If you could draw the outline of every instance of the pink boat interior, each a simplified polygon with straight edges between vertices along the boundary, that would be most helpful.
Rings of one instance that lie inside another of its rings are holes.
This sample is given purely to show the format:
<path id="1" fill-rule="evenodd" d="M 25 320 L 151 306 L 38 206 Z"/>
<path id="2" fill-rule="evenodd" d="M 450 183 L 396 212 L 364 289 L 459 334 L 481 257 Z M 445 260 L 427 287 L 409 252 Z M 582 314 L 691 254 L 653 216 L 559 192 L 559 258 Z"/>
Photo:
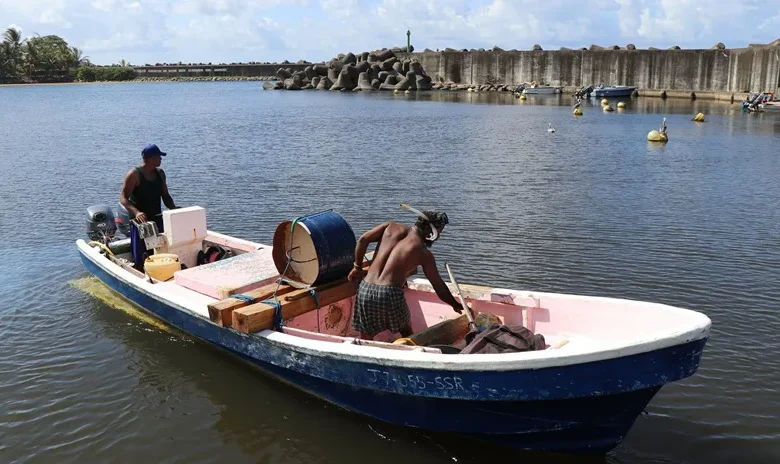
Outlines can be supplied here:
<path id="1" fill-rule="evenodd" d="M 509 325 L 521 325 L 544 337 L 548 348 L 564 351 L 580 350 L 589 351 L 615 345 L 668 336 L 680 327 L 687 328 L 698 322 L 699 314 L 664 305 L 612 299 L 536 293 L 460 284 L 461 289 L 475 316 Z M 272 256 L 272 247 L 207 230 L 203 208 L 194 207 L 165 212 L 166 253 L 177 253 L 187 268 L 174 273 L 173 279 L 162 282 L 134 269 L 128 253 L 114 256 L 113 261 L 132 274 L 152 285 L 155 293 L 204 317 L 209 318 L 207 304 L 275 282 L 280 278 Z M 392 349 L 440 353 L 442 344 L 462 348 L 465 344 L 463 338 L 468 330 L 464 315 L 457 314 L 437 297 L 427 280 L 410 278 L 404 291 L 411 314 L 413 332 L 412 341 L 431 340 L 427 345 L 398 343 L 401 334 L 385 332 L 377 335 L 373 341 L 359 340 L 359 334 L 351 328 L 353 296 L 284 321 L 283 333 L 312 340 L 377 346 Z M 212 263 L 196 265 L 197 253 L 213 245 L 218 245 L 229 251 L 231 256 Z"/>

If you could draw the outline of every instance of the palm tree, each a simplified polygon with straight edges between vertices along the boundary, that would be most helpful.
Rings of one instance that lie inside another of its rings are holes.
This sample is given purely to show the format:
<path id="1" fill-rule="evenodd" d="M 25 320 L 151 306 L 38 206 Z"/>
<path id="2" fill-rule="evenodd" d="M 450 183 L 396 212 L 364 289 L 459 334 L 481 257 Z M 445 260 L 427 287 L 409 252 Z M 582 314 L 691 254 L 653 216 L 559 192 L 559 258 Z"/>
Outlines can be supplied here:
<path id="1" fill-rule="evenodd" d="M 9 74 L 15 74 L 21 62 L 22 40 L 21 31 L 10 26 L 5 32 L 3 36 L 3 53 L 5 60 L 4 70 L 5 68 Z"/>
<path id="2" fill-rule="evenodd" d="M 39 51 L 34 42 L 29 41 L 25 43 L 24 52 L 24 56 L 23 71 L 28 77 L 32 78 L 37 70 L 37 66 L 40 61 L 40 55 Z"/>
<path id="3" fill-rule="evenodd" d="M 71 54 L 72 66 L 75 68 L 82 66 L 90 65 L 91 64 L 88 56 L 84 56 L 82 50 L 72 45 L 69 49 Z"/>
<path id="4" fill-rule="evenodd" d="M 119 66 L 124 67 L 128 66 L 130 64 L 124 60 L 126 59 L 121 59 L 119 65 Z"/>
<path id="5" fill-rule="evenodd" d="M 6 74 L 10 74 L 11 72 L 10 66 L 11 62 L 11 57 L 10 59 L 11 51 L 10 44 L 3 42 L 0 45 L 0 82 L 5 82 Z"/>
<path id="6" fill-rule="evenodd" d="M 8 27 L 4 34 L 4 41 L 9 43 L 17 48 L 21 46 L 22 39 L 21 36 L 21 31 L 12 27 Z"/>

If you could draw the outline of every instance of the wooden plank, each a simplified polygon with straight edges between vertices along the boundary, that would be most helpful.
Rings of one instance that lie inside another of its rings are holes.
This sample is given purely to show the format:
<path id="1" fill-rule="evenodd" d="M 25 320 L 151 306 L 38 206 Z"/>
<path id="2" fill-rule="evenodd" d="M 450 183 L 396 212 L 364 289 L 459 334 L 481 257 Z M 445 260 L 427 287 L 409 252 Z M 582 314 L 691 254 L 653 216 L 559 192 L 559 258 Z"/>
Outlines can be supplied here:
<path id="1" fill-rule="evenodd" d="M 440 344 L 451 345 L 465 336 L 468 331 L 468 320 L 467 315 L 463 314 L 458 317 L 440 322 L 420 332 L 414 334 L 408 337 L 418 345 L 423 346 L 427 346 L 433 344 Z"/>
<path id="2" fill-rule="evenodd" d="M 263 303 L 257 303 L 234 310 L 232 314 L 233 319 L 232 325 L 236 330 L 246 333 L 252 333 L 273 327 L 274 307 Z M 284 321 L 316 309 L 317 305 L 309 290 L 301 289 L 296 289 L 280 299 L 282 307 L 282 316 Z M 346 279 L 341 279 L 330 285 L 324 286 L 320 289 L 315 289 L 320 307 L 324 307 L 355 295 L 357 286 Z"/>
<path id="3" fill-rule="evenodd" d="M 246 307 L 248 303 L 240 299 L 230 297 L 208 305 L 209 316 L 212 322 L 225 327 L 230 327 L 232 323 L 232 312 L 236 309 Z M 251 297 L 256 300 L 260 300 L 265 299 L 272 295 L 277 286 L 276 282 L 259 288 L 243 292 L 243 294 Z M 278 294 L 282 295 L 293 291 L 295 288 L 283 283 L 279 288 Z M 366 271 L 371 263 L 364 261 L 363 266 Z"/>
<path id="4" fill-rule="evenodd" d="M 246 301 L 236 298 L 231 297 L 208 305 L 209 316 L 212 322 L 224 327 L 231 327 L 232 321 L 232 312 L 236 309 L 244 307 L 248 305 Z M 288 285 L 283 285 L 279 286 L 275 282 L 256 289 L 245 292 L 244 294 L 251 297 L 256 300 L 262 300 L 272 296 L 278 287 L 277 295 L 283 295 L 291 292 L 295 288 Z"/>
<path id="5" fill-rule="evenodd" d="M 273 327 L 274 307 L 263 303 L 257 303 L 249 305 L 245 304 L 232 310 L 232 328 L 245 333 L 252 333 Z M 287 320 L 316 309 L 317 304 L 308 289 L 299 289 L 287 286 L 289 290 L 281 300 L 283 320 Z M 358 284 L 347 281 L 346 277 L 333 282 L 314 287 L 320 307 L 324 307 L 355 295 Z M 417 273 L 417 267 L 408 271 L 407 276 Z M 368 267 L 369 263 L 364 261 L 364 270 Z"/>

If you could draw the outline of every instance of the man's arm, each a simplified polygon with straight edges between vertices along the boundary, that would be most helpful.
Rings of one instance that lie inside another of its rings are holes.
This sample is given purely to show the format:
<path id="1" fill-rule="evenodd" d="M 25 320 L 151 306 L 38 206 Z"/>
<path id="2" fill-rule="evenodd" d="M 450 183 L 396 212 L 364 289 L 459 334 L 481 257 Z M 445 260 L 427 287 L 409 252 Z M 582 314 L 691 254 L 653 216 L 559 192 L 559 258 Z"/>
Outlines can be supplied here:
<path id="1" fill-rule="evenodd" d="M 358 268 L 362 268 L 364 256 L 369 245 L 374 242 L 378 242 L 382 237 L 386 228 L 387 228 L 390 222 L 385 222 L 364 233 L 357 241 L 357 245 L 355 251 L 355 258 L 354 263 Z"/>
<path id="2" fill-rule="evenodd" d="M 360 281 L 363 277 L 363 271 L 362 267 L 365 254 L 370 243 L 376 242 L 380 241 L 386 228 L 391 223 L 385 222 L 364 233 L 357 241 L 355 252 L 355 257 L 353 267 L 348 276 L 348 281 Z"/>
<path id="3" fill-rule="evenodd" d="M 175 205 L 173 200 L 169 193 L 167 186 L 166 177 L 164 171 L 160 168 L 160 172 L 162 183 L 162 198 L 163 202 L 168 209 L 172 210 L 177 208 Z"/>
<path id="4" fill-rule="evenodd" d="M 120 204 L 125 207 L 129 213 L 130 217 L 136 219 L 137 222 L 146 222 L 145 214 L 138 210 L 135 206 L 130 203 L 129 198 L 138 181 L 136 170 L 132 170 L 125 175 L 122 188 L 120 192 Z"/>
<path id="5" fill-rule="evenodd" d="M 421 260 L 421 264 L 424 272 L 427 278 L 431 283 L 438 297 L 444 302 L 452 306 L 455 311 L 459 313 L 463 310 L 461 303 L 456 300 L 447 286 L 443 281 L 438 271 L 433 254 L 426 250 L 424 250 Z"/>

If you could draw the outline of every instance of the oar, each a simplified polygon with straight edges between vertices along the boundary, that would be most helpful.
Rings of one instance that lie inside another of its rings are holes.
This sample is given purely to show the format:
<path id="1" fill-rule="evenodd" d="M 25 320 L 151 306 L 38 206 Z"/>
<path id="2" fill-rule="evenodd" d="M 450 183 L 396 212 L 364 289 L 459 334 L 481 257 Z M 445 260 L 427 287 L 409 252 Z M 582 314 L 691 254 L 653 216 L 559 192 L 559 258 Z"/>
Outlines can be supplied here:
<path id="1" fill-rule="evenodd" d="M 476 335 L 479 334 L 479 330 L 476 325 L 474 321 L 473 316 L 470 309 L 466 303 L 459 286 L 455 279 L 450 267 L 448 263 L 445 263 L 445 266 L 449 275 L 450 280 L 455 287 L 457 295 L 466 314 L 469 322 L 469 331 L 465 337 L 467 344 L 471 342 Z"/>

